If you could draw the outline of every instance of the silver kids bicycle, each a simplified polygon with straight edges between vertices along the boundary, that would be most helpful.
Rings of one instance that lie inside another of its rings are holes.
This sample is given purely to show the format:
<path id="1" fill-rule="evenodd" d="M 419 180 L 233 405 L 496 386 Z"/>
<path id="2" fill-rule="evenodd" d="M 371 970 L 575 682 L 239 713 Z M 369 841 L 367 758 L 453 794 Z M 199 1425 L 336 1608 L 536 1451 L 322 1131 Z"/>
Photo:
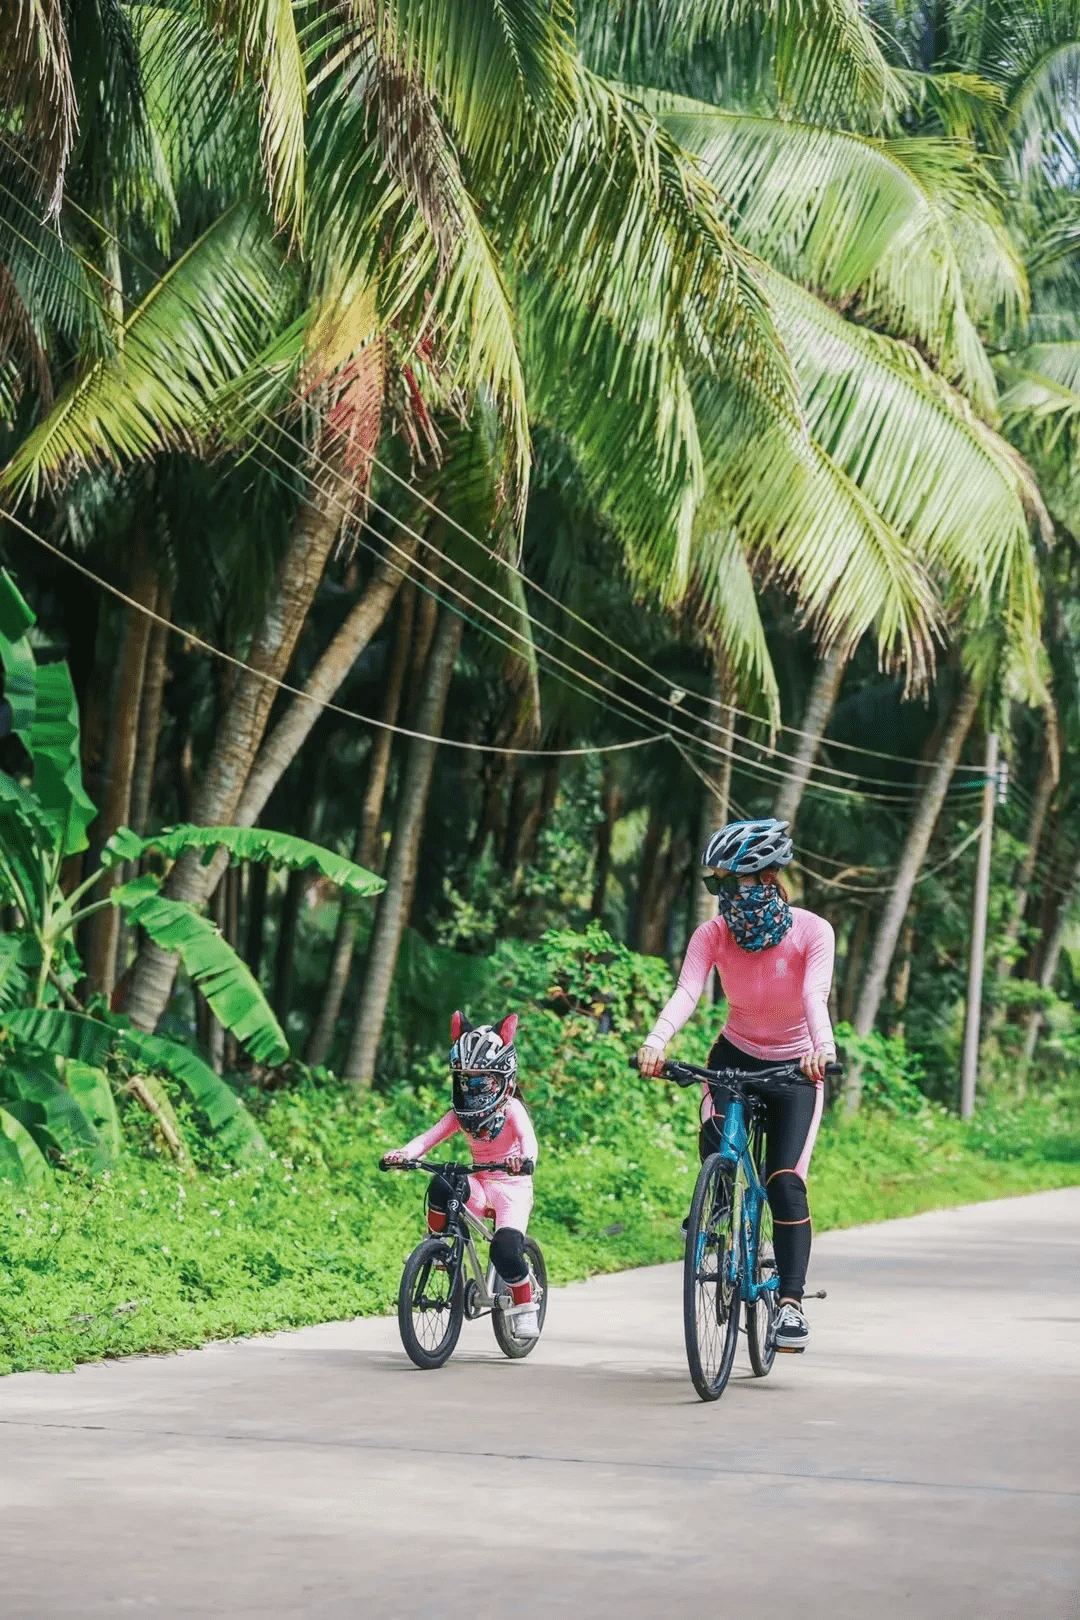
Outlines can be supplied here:
<path id="1" fill-rule="evenodd" d="M 475 1241 L 491 1242 L 493 1225 L 476 1217 L 467 1207 L 470 1173 L 500 1171 L 532 1175 L 533 1162 L 526 1159 L 517 1173 L 500 1163 L 477 1166 L 446 1162 L 407 1160 L 396 1166 L 380 1162 L 380 1168 L 440 1174 L 454 1189 L 447 1202 L 445 1231 L 427 1236 L 408 1257 L 404 1267 L 398 1294 L 398 1323 L 404 1349 L 415 1365 L 425 1370 L 444 1366 L 456 1347 L 464 1319 L 475 1320 L 490 1314 L 496 1341 L 507 1358 L 522 1359 L 531 1353 L 539 1338 L 521 1338 L 515 1333 L 511 1290 L 492 1265 L 482 1266 Z M 525 1236 L 525 1255 L 541 1332 L 546 1315 L 547 1275 L 542 1249 L 533 1237 Z"/>

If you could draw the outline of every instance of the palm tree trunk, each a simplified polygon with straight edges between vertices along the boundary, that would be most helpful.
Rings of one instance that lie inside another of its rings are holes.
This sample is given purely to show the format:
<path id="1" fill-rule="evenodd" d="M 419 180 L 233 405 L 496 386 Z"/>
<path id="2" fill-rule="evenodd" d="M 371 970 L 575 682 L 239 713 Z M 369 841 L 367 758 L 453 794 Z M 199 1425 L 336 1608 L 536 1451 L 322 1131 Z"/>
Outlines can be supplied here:
<path id="1" fill-rule="evenodd" d="M 1031 805 L 1025 836 L 1025 851 L 1016 873 L 1014 910 L 1002 935 L 998 969 L 999 978 L 1007 976 L 1011 967 L 1011 959 L 1025 916 L 1044 828 L 1052 796 L 1059 777 L 1059 768 L 1055 750 L 1051 747 L 1049 742 L 1044 754 Z"/>
<path id="2" fill-rule="evenodd" d="M 941 748 L 909 828 L 896 880 L 877 929 L 870 962 L 853 1021 L 856 1032 L 865 1037 L 873 1029 L 884 993 L 889 970 L 917 876 L 922 865 L 952 776 L 977 709 L 979 693 L 975 685 L 966 680 L 957 698 Z M 845 1090 L 849 1108 L 858 1107 L 859 1081 L 853 1069 Z"/>
<path id="3" fill-rule="evenodd" d="M 411 739 L 402 783 L 387 873 L 387 885 L 379 901 L 357 1019 L 345 1069 L 345 1077 L 359 1087 L 371 1086 L 398 952 L 411 907 L 426 808 L 449 689 L 462 632 L 462 620 L 448 608 L 440 613 L 421 692 L 415 729 L 426 736 Z"/>
<path id="4" fill-rule="evenodd" d="M 297 510 L 289 542 L 249 657 L 249 667 L 239 671 L 224 718 L 217 731 L 208 765 L 195 797 L 191 819 L 199 825 L 231 825 L 261 744 L 276 690 L 274 683 L 283 679 L 328 558 L 356 492 L 347 447 L 334 440 L 321 467 L 310 468 L 308 491 Z M 176 974 L 177 958 L 146 940 L 140 952 L 126 1009 L 137 1028 L 152 1031 L 165 1009 Z M 203 866 L 198 851 L 177 860 L 164 891 L 172 898 L 202 906 L 220 877 L 220 865 Z M 376 412 L 369 446 L 373 450 L 378 428 Z"/>
<path id="5" fill-rule="evenodd" d="M 614 769 L 609 760 L 604 762 L 603 773 L 602 806 L 603 816 L 598 826 L 596 864 L 590 910 L 591 917 L 602 922 L 610 873 L 613 830 L 617 819 L 621 796 L 614 778 Z"/>
<path id="6" fill-rule="evenodd" d="M 794 822 L 841 685 L 849 650 L 846 644 L 835 643 L 818 663 L 808 697 L 801 725 L 801 735 L 797 735 L 794 756 L 787 775 L 781 783 L 774 805 L 773 814 L 778 819 Z"/>
<path id="7" fill-rule="evenodd" d="M 861 906 L 850 932 L 845 959 L 843 980 L 839 998 L 839 1017 L 841 1022 L 851 1022 L 855 1007 L 856 999 L 864 965 L 871 918 L 869 910 Z"/>
<path id="8" fill-rule="evenodd" d="M 646 949 L 654 934 L 653 917 L 659 885 L 658 872 L 665 825 L 656 806 L 651 808 L 642 848 L 635 919 L 635 949 L 642 954 L 652 954 Z"/>
<path id="9" fill-rule="evenodd" d="M 148 826 L 166 676 L 169 630 L 166 624 L 151 621 L 146 654 L 128 823 L 139 836 L 145 835 Z M 128 925 L 121 919 L 118 931 L 115 972 L 117 979 L 125 972 L 131 948 Z M 170 592 L 163 586 L 158 588 L 155 611 L 167 620 L 171 610 Z M 140 863 L 130 862 L 123 867 L 124 882 L 138 877 Z"/>
<path id="10" fill-rule="evenodd" d="M 161 723 L 165 680 L 167 675 L 169 630 L 167 625 L 154 622 L 150 627 L 143 684 L 135 768 L 132 783 L 129 824 L 136 833 L 144 835 L 148 826 Z M 156 611 L 162 618 L 169 619 L 171 611 L 171 598 L 168 590 L 162 586 L 157 595 Z"/>
<path id="11" fill-rule="evenodd" d="M 347 894 L 342 904 L 335 936 L 329 972 L 319 1015 L 311 1034 L 305 1056 L 311 1066 L 323 1065 L 329 1052 L 351 970 L 361 900 Z M 364 801 L 354 849 L 354 861 L 369 870 L 379 869 L 378 836 L 389 773 L 394 732 L 380 728 L 373 741 Z M 400 594 L 394 640 L 387 676 L 382 717 L 389 728 L 397 722 L 415 619 L 416 587 L 410 579 Z"/>
<path id="12" fill-rule="evenodd" d="M 151 620 L 135 607 L 125 607 L 121 643 L 114 687 L 105 789 L 101 813 L 95 828 L 95 841 L 99 850 L 119 827 L 128 823 L 130 816 L 144 678 Z M 111 995 L 115 979 L 121 913 L 111 906 L 91 919 L 87 968 L 89 991 Z M 130 586 L 132 599 L 153 611 L 158 593 L 157 576 L 144 547 L 140 545 Z M 121 872 L 115 869 L 102 873 L 94 898 L 103 899 L 121 882 Z"/>
<path id="13" fill-rule="evenodd" d="M 710 786 L 704 791 L 698 841 L 703 852 L 713 831 L 725 825 L 729 818 L 735 727 L 735 715 L 731 705 L 734 700 L 734 683 L 718 650 L 714 671 L 712 695 L 721 706 L 716 712 L 722 729 L 719 734 L 710 731 L 709 735 L 725 752 L 710 774 Z M 699 882 L 695 890 L 695 920 L 699 926 L 715 917 L 717 909 L 716 898 Z M 711 996 L 716 988 L 715 976 L 711 976 L 706 989 Z"/>
<path id="14" fill-rule="evenodd" d="M 1076 895 L 1080 885 L 1080 860 L 1078 860 L 1062 895 L 1052 928 L 1046 938 L 1038 977 L 1040 986 L 1045 990 L 1052 989 L 1060 959 L 1066 929 Z M 1042 1010 L 1034 1007 L 1027 1015 L 1021 1070 L 1021 1090 L 1026 1089 L 1026 1072 L 1033 1058 L 1043 1022 Z"/>
<path id="15" fill-rule="evenodd" d="M 264 937 L 267 892 L 268 888 L 268 870 L 260 861 L 251 865 L 249 873 L 246 928 L 245 959 L 249 968 L 257 979 L 260 975 Z"/>
<path id="16" fill-rule="evenodd" d="M 381 560 L 364 592 L 316 664 L 304 688 L 304 698 L 295 698 L 258 753 L 235 814 L 235 825 L 253 826 L 284 772 L 292 762 L 322 712 L 322 705 L 332 699 L 387 616 L 418 544 L 416 537 L 405 537 L 398 548 L 408 556 Z"/>

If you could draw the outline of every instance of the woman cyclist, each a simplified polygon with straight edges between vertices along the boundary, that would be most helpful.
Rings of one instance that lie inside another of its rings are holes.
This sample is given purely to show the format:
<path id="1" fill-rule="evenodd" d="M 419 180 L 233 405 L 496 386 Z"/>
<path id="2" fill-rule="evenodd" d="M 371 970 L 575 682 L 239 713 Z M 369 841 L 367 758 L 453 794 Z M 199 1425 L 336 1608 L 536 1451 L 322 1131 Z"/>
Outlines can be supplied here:
<path id="1" fill-rule="evenodd" d="M 828 921 L 791 904 L 778 874 L 794 857 L 787 822 L 769 819 L 732 822 L 713 834 L 703 855 L 703 882 L 718 899 L 719 916 L 697 928 L 690 941 L 677 987 L 637 1055 L 641 1073 L 659 1075 L 667 1044 L 693 1013 L 712 967 L 716 967 L 729 1010 L 728 1021 L 708 1056 L 709 1068 L 731 1067 L 751 1072 L 796 1059 L 811 1085 L 796 1081 L 765 1080 L 753 1088 L 765 1104 L 765 1184 L 774 1224 L 774 1251 L 779 1276 L 776 1348 L 789 1353 L 804 1351 L 809 1337 L 802 1301 L 811 1245 L 811 1225 L 805 1179 L 822 1112 L 825 1067 L 836 1058 L 827 1002 L 833 972 L 834 934 Z M 701 1159 L 718 1149 L 720 1136 L 714 1117 L 717 1102 L 706 1087 L 700 1138 Z"/>

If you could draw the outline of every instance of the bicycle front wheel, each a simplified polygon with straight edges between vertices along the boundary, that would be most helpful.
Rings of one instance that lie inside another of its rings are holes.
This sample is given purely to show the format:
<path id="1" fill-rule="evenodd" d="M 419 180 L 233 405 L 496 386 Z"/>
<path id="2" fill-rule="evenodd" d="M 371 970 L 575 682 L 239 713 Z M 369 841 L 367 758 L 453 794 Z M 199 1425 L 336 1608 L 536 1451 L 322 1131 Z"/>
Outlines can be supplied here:
<path id="1" fill-rule="evenodd" d="M 756 1377 L 764 1377 L 769 1373 L 775 1361 L 776 1349 L 774 1334 L 777 1294 L 773 1287 L 760 1293 L 755 1303 L 746 1305 L 746 1328 L 750 1361 Z M 762 1206 L 758 1232 L 754 1279 L 759 1285 L 775 1277 L 776 1271 L 773 1243 L 773 1221 L 770 1207 L 766 1201 Z"/>
<path id="2" fill-rule="evenodd" d="M 690 1375 L 699 1397 L 706 1402 L 720 1398 L 726 1386 L 736 1351 L 740 1316 L 740 1230 L 742 1178 L 739 1168 L 715 1154 L 703 1163 L 691 1203 L 684 1264 L 684 1331 Z"/>
<path id="3" fill-rule="evenodd" d="M 406 1261 L 399 1290 L 398 1303 L 399 1330 L 404 1348 L 415 1365 L 426 1370 L 441 1367 L 450 1357 L 458 1341 L 463 1319 L 463 1298 L 460 1269 L 456 1264 L 453 1246 L 439 1238 L 427 1238 L 416 1248 Z"/>
<path id="4" fill-rule="evenodd" d="M 492 1312 L 492 1324 L 495 1337 L 502 1352 L 510 1359 L 522 1359 L 530 1354 L 540 1339 L 521 1339 L 514 1331 L 513 1320 L 497 1303 Z M 525 1253 L 532 1289 L 532 1297 L 537 1309 L 539 1325 L 542 1332 L 546 1315 L 547 1301 L 547 1271 L 540 1245 L 531 1237 L 525 1237 Z M 494 1281 L 495 1293 L 505 1291 L 509 1286 L 496 1274 Z"/>

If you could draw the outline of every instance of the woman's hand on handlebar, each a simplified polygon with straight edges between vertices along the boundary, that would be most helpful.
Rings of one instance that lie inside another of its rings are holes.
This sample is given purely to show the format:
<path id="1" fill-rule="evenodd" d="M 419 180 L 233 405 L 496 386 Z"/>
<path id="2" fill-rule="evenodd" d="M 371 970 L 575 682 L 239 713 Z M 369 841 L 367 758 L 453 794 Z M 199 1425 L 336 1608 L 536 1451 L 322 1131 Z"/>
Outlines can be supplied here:
<path id="1" fill-rule="evenodd" d="M 646 1076 L 657 1077 L 661 1075 L 665 1059 L 665 1050 L 657 1048 L 646 1043 L 640 1047 L 637 1053 L 637 1065 L 639 1072 Z"/>
<path id="2" fill-rule="evenodd" d="M 835 1053 L 829 1049 L 819 1049 L 813 1053 L 804 1055 L 800 1062 L 800 1069 L 806 1077 L 816 1082 L 824 1081 L 827 1066 L 836 1063 Z"/>

